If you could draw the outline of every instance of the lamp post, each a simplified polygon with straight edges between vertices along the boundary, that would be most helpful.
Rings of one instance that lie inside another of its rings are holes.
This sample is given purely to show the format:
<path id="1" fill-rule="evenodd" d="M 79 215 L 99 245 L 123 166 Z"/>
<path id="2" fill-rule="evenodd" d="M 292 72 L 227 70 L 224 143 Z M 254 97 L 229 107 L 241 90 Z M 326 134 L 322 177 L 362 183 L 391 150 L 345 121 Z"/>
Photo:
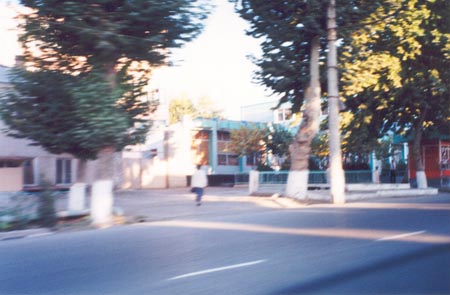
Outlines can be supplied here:
<path id="1" fill-rule="evenodd" d="M 330 0 L 327 12 L 327 39 L 328 43 L 327 64 L 328 89 L 329 119 L 329 130 L 330 136 L 329 140 L 330 154 L 330 190 L 332 201 L 332 203 L 337 204 L 345 203 L 345 177 L 342 165 L 342 160 L 339 121 L 340 123 L 339 112 L 339 102 L 338 79 L 337 56 L 337 48 L 336 43 L 337 39 L 336 24 L 336 17 L 335 0 Z"/>

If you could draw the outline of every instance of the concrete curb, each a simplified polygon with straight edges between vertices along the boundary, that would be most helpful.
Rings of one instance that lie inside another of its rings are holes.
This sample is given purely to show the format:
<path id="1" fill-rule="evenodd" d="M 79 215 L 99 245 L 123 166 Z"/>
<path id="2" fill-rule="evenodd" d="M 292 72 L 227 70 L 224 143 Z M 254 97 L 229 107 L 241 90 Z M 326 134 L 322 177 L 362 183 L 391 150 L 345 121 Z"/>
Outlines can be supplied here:
<path id="1" fill-rule="evenodd" d="M 33 229 L 19 230 L 4 232 L 0 232 L 0 241 L 10 240 L 17 239 L 40 236 L 49 235 L 53 233 L 51 230 L 44 228 L 39 228 L 37 229 Z"/>

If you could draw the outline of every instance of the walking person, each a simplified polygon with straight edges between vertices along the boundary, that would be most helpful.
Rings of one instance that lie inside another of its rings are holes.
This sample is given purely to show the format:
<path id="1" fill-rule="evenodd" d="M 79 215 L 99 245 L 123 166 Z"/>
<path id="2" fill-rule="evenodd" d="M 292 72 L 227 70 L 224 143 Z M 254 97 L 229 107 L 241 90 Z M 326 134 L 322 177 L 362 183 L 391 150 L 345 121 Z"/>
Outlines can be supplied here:
<path id="1" fill-rule="evenodd" d="M 202 198 L 204 191 L 204 189 L 207 185 L 207 176 L 205 171 L 201 169 L 201 165 L 197 165 L 196 170 L 192 176 L 191 181 L 192 192 L 196 193 L 196 203 L 198 207 L 199 205 L 200 207 Z"/>
<path id="2" fill-rule="evenodd" d="M 396 183 L 396 164 L 395 160 L 392 159 L 391 161 L 390 170 L 390 179 L 391 183 Z"/>

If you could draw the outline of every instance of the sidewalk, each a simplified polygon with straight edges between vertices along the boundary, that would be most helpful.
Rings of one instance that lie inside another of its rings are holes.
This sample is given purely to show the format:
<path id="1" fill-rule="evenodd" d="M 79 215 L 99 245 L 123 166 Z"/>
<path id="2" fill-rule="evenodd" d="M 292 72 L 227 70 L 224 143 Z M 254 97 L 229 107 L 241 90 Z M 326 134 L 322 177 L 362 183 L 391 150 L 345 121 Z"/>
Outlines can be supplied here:
<path id="1" fill-rule="evenodd" d="M 269 210 L 288 208 L 300 208 L 305 206 L 293 200 L 280 198 L 248 196 L 248 187 L 210 187 L 206 188 L 201 206 L 196 206 L 195 195 L 186 188 L 139 190 L 127 190 L 114 192 L 114 225 L 126 224 L 140 222 L 146 222 L 176 219 L 199 219 L 211 217 L 224 216 L 254 212 L 261 212 Z M 95 229 L 91 224 L 87 215 L 82 216 L 78 215 L 70 218 L 61 219 L 56 229 L 38 228 L 0 232 L 0 241 L 51 234 L 55 232 L 62 232 Z M 58 197 L 55 205 L 59 216 L 67 216 L 68 200 L 68 194 L 63 194 Z M 87 195 L 85 206 L 90 208 L 90 199 Z"/>
<path id="2" fill-rule="evenodd" d="M 248 196 L 248 187 L 208 187 L 205 191 L 201 206 L 196 206 L 194 194 L 189 192 L 189 188 L 162 189 L 127 191 L 115 192 L 114 206 L 120 208 L 128 221 L 150 221 L 165 220 L 179 218 L 201 218 L 211 216 L 220 216 L 271 210 L 275 209 L 300 208 L 305 206 L 293 200 L 273 197 L 262 197 Z M 131 218 L 135 220 L 128 220 Z"/>
<path id="3" fill-rule="evenodd" d="M 116 225 L 143 222 L 159 221 L 177 219 L 187 219 L 194 220 L 268 211 L 304 208 L 309 205 L 287 198 L 280 198 L 276 196 L 248 196 L 248 187 L 210 187 L 206 188 L 201 206 L 196 206 L 194 194 L 187 188 L 115 191 L 114 196 L 114 204 L 115 212 L 121 214 L 113 220 Z M 88 216 L 60 222 L 55 232 L 62 232 L 94 229 L 89 220 Z M 0 241 L 10 239 L 49 234 L 54 232 L 44 228 L 21 230 L 10 232 L 0 232 Z M 67 210 L 68 199 L 66 195 L 57 200 L 56 206 L 58 213 Z M 86 198 L 86 207 L 90 207 L 90 199 Z M 323 205 L 329 205 L 328 201 Z M 368 200 L 357 200 L 363 202 Z"/>

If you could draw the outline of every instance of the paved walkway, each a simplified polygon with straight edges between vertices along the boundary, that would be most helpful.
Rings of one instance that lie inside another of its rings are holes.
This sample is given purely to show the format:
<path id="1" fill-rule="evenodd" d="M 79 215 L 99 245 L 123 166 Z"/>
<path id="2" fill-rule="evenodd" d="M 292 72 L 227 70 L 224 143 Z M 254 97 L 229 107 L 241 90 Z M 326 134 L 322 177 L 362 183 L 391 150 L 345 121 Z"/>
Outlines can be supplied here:
<path id="1" fill-rule="evenodd" d="M 272 210 L 280 210 L 304 208 L 306 205 L 291 199 L 266 196 L 266 197 L 248 196 L 248 187 L 206 187 L 204 198 L 201 206 L 196 206 L 194 194 L 189 192 L 189 188 L 187 188 L 118 191 L 114 193 L 114 205 L 116 213 L 121 213 L 122 217 L 116 217 L 115 224 L 143 222 L 177 219 L 202 219 L 212 217 L 262 212 Z M 56 231 L 69 231 L 93 228 L 88 218 L 80 218 L 73 221 L 60 222 Z M 52 232 L 47 229 L 32 229 L 12 232 L 0 232 L 0 241 L 27 236 L 38 236 Z M 59 213 L 67 209 L 67 195 L 58 198 L 56 206 Z M 89 207 L 90 202 L 89 197 L 86 201 L 86 206 Z"/>
<path id="2" fill-rule="evenodd" d="M 280 198 L 248 196 L 248 187 L 207 187 L 201 206 L 196 206 L 195 195 L 189 192 L 188 188 L 115 191 L 114 196 L 115 213 L 120 213 L 120 217 L 115 217 L 115 224 L 143 222 L 177 219 L 197 219 L 246 213 L 289 208 L 298 208 L 306 206 L 293 200 Z M 55 232 L 73 231 L 93 228 L 87 218 L 80 217 L 70 220 L 60 221 Z M 53 233 L 48 229 L 42 228 L 4 232 L 0 232 L 0 241 L 4 240 L 43 235 Z M 67 210 L 68 199 L 66 193 L 58 197 L 56 204 L 57 212 L 61 213 Z M 86 206 L 89 207 L 90 201 L 89 196 L 86 200 Z"/>
<path id="3" fill-rule="evenodd" d="M 297 208 L 305 206 L 292 200 L 279 198 L 248 196 L 248 187 L 209 187 L 205 189 L 202 205 L 198 207 L 195 204 L 195 195 L 189 192 L 189 188 L 163 189 L 128 191 L 115 192 L 114 206 L 121 209 L 126 217 L 132 216 L 133 218 L 149 221 L 188 217 L 191 218 L 198 218 L 208 216 L 217 216 L 259 211 L 287 208 Z"/>

